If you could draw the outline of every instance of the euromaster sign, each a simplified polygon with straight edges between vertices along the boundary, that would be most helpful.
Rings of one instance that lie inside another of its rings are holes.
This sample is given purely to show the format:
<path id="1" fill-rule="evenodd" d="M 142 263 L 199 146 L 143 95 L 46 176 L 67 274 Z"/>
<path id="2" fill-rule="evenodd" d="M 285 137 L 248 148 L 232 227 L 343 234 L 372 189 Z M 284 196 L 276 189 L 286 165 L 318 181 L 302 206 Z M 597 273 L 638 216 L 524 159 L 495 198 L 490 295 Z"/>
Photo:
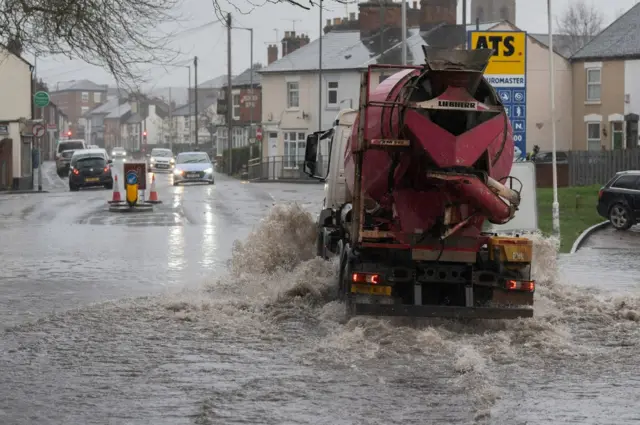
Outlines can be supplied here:
<path id="1" fill-rule="evenodd" d="M 520 31 L 470 31 L 469 36 L 469 46 L 473 49 L 489 48 L 494 50 L 494 54 L 489 63 L 485 72 L 485 78 L 494 87 L 501 98 L 511 122 L 513 130 L 514 143 L 524 157 L 526 153 L 526 68 L 527 62 L 526 55 L 527 33 Z"/>

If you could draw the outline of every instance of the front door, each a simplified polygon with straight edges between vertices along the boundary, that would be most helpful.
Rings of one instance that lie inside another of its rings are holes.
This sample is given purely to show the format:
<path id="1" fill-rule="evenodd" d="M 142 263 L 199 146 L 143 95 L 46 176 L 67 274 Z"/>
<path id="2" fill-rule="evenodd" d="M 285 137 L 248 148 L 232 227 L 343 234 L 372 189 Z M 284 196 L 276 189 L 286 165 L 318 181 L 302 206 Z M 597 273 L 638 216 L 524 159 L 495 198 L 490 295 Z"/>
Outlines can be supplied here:
<path id="1" fill-rule="evenodd" d="M 267 174 L 269 179 L 277 179 L 281 176 L 282 162 L 282 158 L 278 154 L 278 132 L 268 132 L 268 136 L 267 140 L 268 146 L 268 157 L 266 160 Z"/>
<path id="2" fill-rule="evenodd" d="M 611 122 L 612 149 L 623 149 L 624 145 L 624 126 L 622 121 L 617 121 L 615 122 Z"/>

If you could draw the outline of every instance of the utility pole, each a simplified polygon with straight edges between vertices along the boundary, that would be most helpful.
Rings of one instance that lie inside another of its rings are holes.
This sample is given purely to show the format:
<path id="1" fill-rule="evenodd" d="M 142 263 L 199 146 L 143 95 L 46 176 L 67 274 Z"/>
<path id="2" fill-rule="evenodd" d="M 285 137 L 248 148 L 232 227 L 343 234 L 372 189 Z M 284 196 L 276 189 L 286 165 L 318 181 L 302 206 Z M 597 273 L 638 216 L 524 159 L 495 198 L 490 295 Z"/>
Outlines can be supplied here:
<path id="1" fill-rule="evenodd" d="M 402 0 L 401 7 L 401 24 L 402 38 L 401 36 L 402 44 L 402 64 L 406 66 L 407 64 L 407 9 L 406 11 L 407 5 L 407 0 Z"/>
<path id="2" fill-rule="evenodd" d="M 560 218 L 558 194 L 557 175 L 556 117 L 555 92 L 555 79 L 554 58 L 553 41 L 552 18 L 552 7 L 551 0 L 547 0 L 548 26 L 548 31 L 549 43 L 548 47 L 549 53 L 549 77 L 550 83 L 549 87 L 550 103 L 550 112 L 552 139 L 552 174 L 553 192 L 552 215 L 552 229 L 554 236 L 560 238 Z"/>
<path id="3" fill-rule="evenodd" d="M 169 135 L 170 149 L 173 153 L 173 115 L 172 100 L 172 96 L 171 87 L 169 87 Z"/>
<path id="4" fill-rule="evenodd" d="M 198 76 L 197 72 L 198 62 L 198 58 L 196 55 L 193 62 L 194 64 L 194 78 L 195 82 L 194 82 L 195 110 L 195 140 L 196 150 L 198 147 L 199 120 L 198 117 Z"/>
<path id="5" fill-rule="evenodd" d="M 192 112 L 191 91 L 192 88 L 191 83 L 191 65 L 187 66 L 189 72 L 188 79 L 189 88 L 188 91 L 188 109 L 189 107 L 188 121 L 190 125 L 189 128 L 189 138 L 188 143 L 190 146 L 191 142 L 192 132 L 191 126 Z"/>
<path id="6" fill-rule="evenodd" d="M 322 45 L 323 27 L 322 0 L 320 0 L 319 5 L 319 55 L 318 59 L 319 63 L 318 94 L 318 131 L 322 131 L 322 96 L 323 90 L 322 63 Z M 319 153 L 322 155 L 322 152 Z"/>
<path id="7" fill-rule="evenodd" d="M 232 88 L 232 67 L 231 44 L 231 33 L 232 25 L 231 14 L 227 13 L 227 29 L 228 43 L 227 55 L 228 65 L 227 88 L 227 128 L 228 134 L 227 138 L 228 150 L 228 172 L 231 176 L 233 172 L 232 165 L 232 117 L 233 111 Z"/>
<path id="8" fill-rule="evenodd" d="M 250 133 L 249 131 L 250 138 L 249 142 L 250 146 L 250 154 L 249 159 L 252 159 L 253 155 L 253 145 L 255 142 L 255 133 L 254 129 L 253 116 L 256 100 L 254 97 L 254 93 L 253 76 L 254 72 L 253 55 L 253 43 L 254 45 L 253 36 L 253 28 L 249 28 L 250 34 L 250 90 L 251 98 L 250 119 Z"/>

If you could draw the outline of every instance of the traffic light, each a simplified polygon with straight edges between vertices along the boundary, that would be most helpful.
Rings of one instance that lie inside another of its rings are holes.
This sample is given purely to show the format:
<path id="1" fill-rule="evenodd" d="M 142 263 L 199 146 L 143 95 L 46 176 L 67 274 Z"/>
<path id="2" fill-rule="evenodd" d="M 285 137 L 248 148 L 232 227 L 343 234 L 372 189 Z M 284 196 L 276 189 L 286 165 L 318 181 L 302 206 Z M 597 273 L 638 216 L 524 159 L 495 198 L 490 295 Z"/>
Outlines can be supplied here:
<path id="1" fill-rule="evenodd" d="M 69 138 L 72 134 L 72 132 L 70 131 L 69 132 L 68 130 L 67 135 Z"/>
<path id="2" fill-rule="evenodd" d="M 143 131 L 143 135 L 146 139 L 147 135 L 147 131 L 145 131 L 147 130 Z"/>

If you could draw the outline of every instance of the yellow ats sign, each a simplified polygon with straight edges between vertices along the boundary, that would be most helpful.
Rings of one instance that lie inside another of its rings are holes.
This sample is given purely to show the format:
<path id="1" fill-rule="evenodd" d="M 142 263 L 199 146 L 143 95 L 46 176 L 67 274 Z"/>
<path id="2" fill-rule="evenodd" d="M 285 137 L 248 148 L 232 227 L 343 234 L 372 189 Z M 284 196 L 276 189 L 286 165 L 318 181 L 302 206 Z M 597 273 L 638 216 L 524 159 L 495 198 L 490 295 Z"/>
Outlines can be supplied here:
<path id="1" fill-rule="evenodd" d="M 477 49 L 488 48 L 494 50 L 494 54 L 489 63 L 485 72 L 488 75 L 524 75 L 526 72 L 526 32 L 508 31 L 503 32 L 495 31 L 472 31 L 470 34 L 470 49 Z"/>

